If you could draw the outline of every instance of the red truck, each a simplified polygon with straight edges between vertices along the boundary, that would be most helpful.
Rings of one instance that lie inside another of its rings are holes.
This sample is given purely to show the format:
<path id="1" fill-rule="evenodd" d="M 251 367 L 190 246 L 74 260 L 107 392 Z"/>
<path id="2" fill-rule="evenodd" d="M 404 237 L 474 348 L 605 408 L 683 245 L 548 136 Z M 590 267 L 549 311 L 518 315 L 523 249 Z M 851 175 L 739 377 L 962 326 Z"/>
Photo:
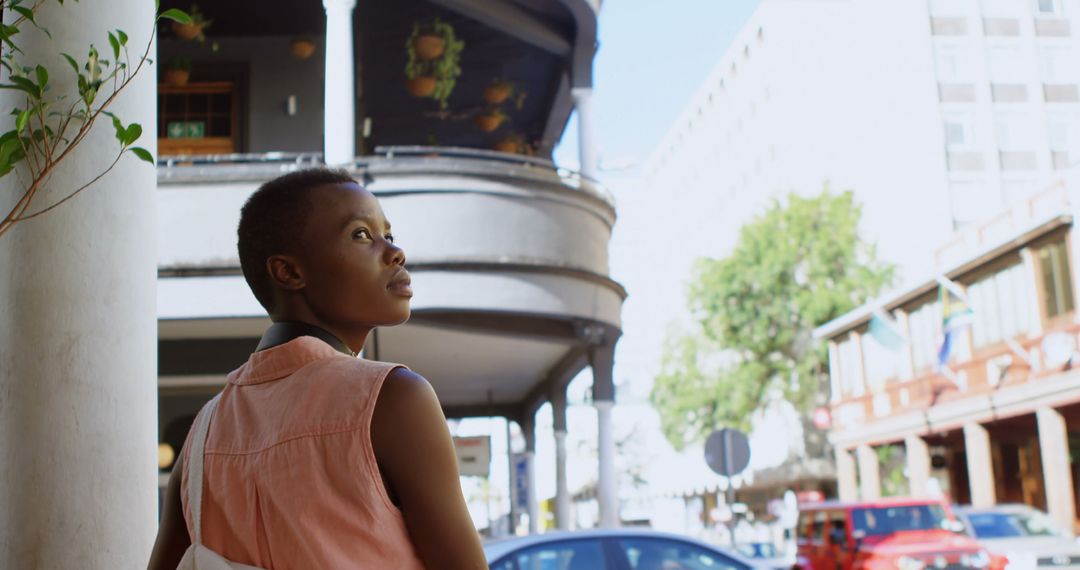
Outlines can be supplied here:
<path id="1" fill-rule="evenodd" d="M 865 502 L 824 502 L 800 505 L 800 516 L 797 531 L 798 556 L 795 568 L 799 570 L 959 570 L 963 569 L 998 570 L 1005 567 L 1006 559 L 991 554 L 963 532 L 964 527 L 954 516 L 946 502 L 933 499 L 892 498 Z"/>

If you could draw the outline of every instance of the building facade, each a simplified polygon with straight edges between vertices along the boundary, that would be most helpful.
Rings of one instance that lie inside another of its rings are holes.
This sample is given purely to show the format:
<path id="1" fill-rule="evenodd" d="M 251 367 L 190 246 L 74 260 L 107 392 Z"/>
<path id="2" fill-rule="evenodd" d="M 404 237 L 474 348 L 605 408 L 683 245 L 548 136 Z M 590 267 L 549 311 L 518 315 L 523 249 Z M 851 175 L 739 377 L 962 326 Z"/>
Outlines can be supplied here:
<path id="1" fill-rule="evenodd" d="M 841 499 L 872 499 L 887 494 L 948 496 L 957 503 L 984 506 L 1006 502 L 1026 503 L 1047 511 L 1064 527 L 1072 529 L 1076 521 L 1080 462 L 1080 374 L 1076 371 L 1080 325 L 1077 310 L 1076 218 L 1080 201 L 1074 177 L 1072 184 L 1061 182 L 982 223 L 971 225 L 937 251 L 933 262 L 939 269 L 924 279 L 887 294 L 821 327 L 816 334 L 828 341 L 831 385 L 832 430 Z M 970 308 L 970 325 L 957 329 L 950 351 L 941 356 L 944 302 L 954 306 L 958 297 Z M 893 326 L 902 342 L 890 342 L 880 326 Z"/>

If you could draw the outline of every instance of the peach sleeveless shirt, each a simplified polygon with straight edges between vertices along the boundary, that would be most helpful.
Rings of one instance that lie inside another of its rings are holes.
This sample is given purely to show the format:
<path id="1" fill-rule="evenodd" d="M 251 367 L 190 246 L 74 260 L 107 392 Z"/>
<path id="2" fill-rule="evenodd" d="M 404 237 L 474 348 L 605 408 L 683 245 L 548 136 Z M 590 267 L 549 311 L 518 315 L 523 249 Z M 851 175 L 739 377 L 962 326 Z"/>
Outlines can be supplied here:
<path id="1" fill-rule="evenodd" d="M 202 534 L 205 545 L 232 561 L 272 569 L 424 569 L 409 538 L 402 516 L 387 494 L 372 448 L 370 426 L 376 399 L 387 374 L 399 365 L 366 361 L 339 353 L 323 341 L 307 336 L 253 354 L 245 364 L 229 375 L 212 420 L 205 449 Z M 189 535 L 194 535 L 186 491 L 181 494 Z M 181 489 L 186 490 L 188 473 L 184 470 Z"/>

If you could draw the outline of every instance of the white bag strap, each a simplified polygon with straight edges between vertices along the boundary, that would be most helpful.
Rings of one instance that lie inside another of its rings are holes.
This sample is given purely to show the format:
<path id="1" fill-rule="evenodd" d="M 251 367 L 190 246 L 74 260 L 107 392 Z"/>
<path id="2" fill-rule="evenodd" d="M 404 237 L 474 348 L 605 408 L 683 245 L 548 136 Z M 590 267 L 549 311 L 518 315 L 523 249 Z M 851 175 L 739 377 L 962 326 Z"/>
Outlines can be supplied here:
<path id="1" fill-rule="evenodd" d="M 220 393 L 207 403 L 197 421 L 191 434 L 192 440 L 190 450 L 190 456 L 186 458 L 188 473 L 188 502 L 193 518 L 194 534 L 192 544 L 202 544 L 201 535 L 201 514 L 203 483 L 204 449 L 212 416 L 216 407 Z"/>

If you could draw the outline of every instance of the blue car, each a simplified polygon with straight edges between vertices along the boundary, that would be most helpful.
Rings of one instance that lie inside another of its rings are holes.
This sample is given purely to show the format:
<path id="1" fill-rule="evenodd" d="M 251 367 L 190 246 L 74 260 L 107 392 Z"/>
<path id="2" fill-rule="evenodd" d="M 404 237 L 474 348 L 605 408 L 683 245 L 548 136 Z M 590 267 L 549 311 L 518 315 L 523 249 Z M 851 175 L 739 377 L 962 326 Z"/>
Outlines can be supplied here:
<path id="1" fill-rule="evenodd" d="M 775 567 L 751 559 L 735 552 L 684 536 L 641 529 L 612 529 L 557 532 L 496 540 L 485 544 L 484 549 L 491 570 L 743 570 Z"/>

